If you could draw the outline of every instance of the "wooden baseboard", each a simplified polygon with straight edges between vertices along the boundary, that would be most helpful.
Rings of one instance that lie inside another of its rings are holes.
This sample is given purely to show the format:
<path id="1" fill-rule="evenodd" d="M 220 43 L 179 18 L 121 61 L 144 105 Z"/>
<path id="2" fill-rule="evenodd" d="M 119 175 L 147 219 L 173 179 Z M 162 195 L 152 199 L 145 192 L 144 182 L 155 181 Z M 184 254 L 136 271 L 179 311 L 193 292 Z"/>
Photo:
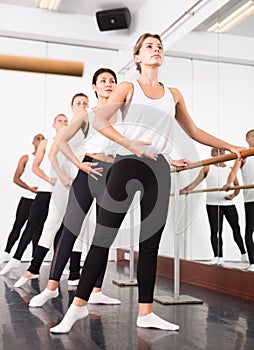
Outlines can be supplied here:
<path id="1" fill-rule="evenodd" d="M 250 271 L 224 267 L 215 265 L 211 265 L 187 260 L 180 260 L 180 281 L 186 283 L 209 289 L 222 293 L 227 294 L 241 298 L 254 301 L 254 272 Z M 174 259 L 172 258 L 159 256 L 157 266 L 157 275 L 174 280 Z M 117 263 L 120 264 L 128 265 L 129 260 L 125 259 L 125 253 L 129 253 L 129 250 L 119 249 L 117 251 Z M 138 252 L 134 252 L 134 265 L 137 266 Z"/>

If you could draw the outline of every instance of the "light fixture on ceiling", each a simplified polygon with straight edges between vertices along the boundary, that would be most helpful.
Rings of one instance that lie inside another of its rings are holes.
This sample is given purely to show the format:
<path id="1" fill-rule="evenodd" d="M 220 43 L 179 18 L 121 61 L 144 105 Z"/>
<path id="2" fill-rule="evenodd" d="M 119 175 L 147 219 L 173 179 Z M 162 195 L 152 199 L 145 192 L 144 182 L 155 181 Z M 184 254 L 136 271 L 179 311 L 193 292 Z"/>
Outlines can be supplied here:
<path id="1" fill-rule="evenodd" d="M 248 16 L 254 13 L 254 1 L 250 0 L 227 17 L 222 21 L 218 23 L 219 22 L 216 23 L 207 30 L 209 32 L 221 33 L 229 30 L 233 27 L 239 23 Z"/>
<path id="2" fill-rule="evenodd" d="M 52 10 L 56 11 L 57 10 L 59 6 L 62 1 L 63 0 L 38 0 L 37 3 L 37 7 L 41 9 L 45 9 Z"/>

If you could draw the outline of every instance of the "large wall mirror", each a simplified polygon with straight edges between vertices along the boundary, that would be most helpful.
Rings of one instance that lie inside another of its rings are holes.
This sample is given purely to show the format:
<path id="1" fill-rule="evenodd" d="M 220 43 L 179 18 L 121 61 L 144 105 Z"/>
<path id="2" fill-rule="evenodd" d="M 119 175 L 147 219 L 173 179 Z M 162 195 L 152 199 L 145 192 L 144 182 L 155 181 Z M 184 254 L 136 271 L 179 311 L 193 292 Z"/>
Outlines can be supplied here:
<path id="1" fill-rule="evenodd" d="M 219 10 L 173 46 L 167 54 L 166 63 L 162 71 L 163 78 L 167 77 L 167 82 L 172 86 L 176 85 L 183 93 L 190 113 L 197 124 L 206 131 L 231 143 L 248 147 L 245 137 L 247 131 L 254 128 L 253 120 L 254 98 L 253 100 L 254 82 L 254 1 L 241 1 L 231 0 Z M 214 263 L 214 253 L 211 242 L 211 232 L 206 205 L 207 193 L 197 193 L 180 197 L 180 209 L 181 215 L 177 224 L 180 237 L 180 257 L 205 263 Z M 226 218 L 224 217 L 222 229 L 223 255 L 224 262 L 220 260 L 222 266 L 233 267 L 244 269 L 248 266 L 247 262 L 242 261 L 242 253 L 234 239 L 232 230 Z M 211 158 L 211 148 L 194 143 L 197 155 L 190 146 L 185 146 L 182 156 L 194 161 Z M 169 223 L 167 229 L 168 235 L 164 235 L 161 247 L 161 255 L 167 255 L 166 251 L 171 251 L 170 257 L 174 255 L 172 226 L 177 225 L 169 217 Z M 241 235 L 244 245 L 245 223 L 244 202 L 241 190 L 234 203 L 238 212 Z M 199 175 L 200 168 L 181 173 L 178 180 L 180 189 L 189 184 Z M 210 187 L 205 178 L 195 189 L 200 190 Z M 210 166 L 210 175 L 214 168 L 220 178 L 218 167 Z M 241 171 L 238 175 L 239 184 L 242 184 Z M 221 196 L 223 192 L 215 192 L 213 196 Z M 230 168 L 235 163 L 231 161 L 226 163 Z M 174 212 L 174 200 L 170 203 Z M 215 224 L 219 224 L 219 219 Z"/>

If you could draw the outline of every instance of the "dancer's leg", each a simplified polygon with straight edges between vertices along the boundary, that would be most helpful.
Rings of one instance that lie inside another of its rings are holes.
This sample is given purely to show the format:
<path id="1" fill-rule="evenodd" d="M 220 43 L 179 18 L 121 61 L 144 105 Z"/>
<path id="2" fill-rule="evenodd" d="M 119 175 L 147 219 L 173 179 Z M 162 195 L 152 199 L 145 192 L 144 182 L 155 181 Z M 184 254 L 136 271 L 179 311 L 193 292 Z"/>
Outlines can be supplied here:
<path id="1" fill-rule="evenodd" d="M 28 219 L 32 203 L 33 203 L 33 199 L 32 199 L 21 197 L 17 208 L 15 221 L 12 229 L 8 237 L 7 246 L 6 244 L 5 252 L 10 253 L 11 250 L 15 243 L 18 239 L 20 235 L 21 230 L 27 220 Z"/>
<path id="2" fill-rule="evenodd" d="M 234 204 L 229 206 L 224 206 L 223 211 L 224 209 L 224 214 L 233 232 L 233 236 L 236 243 L 241 253 L 241 254 L 245 254 L 246 252 L 241 234 L 239 222 L 239 218 L 237 210 Z"/>
<path id="3" fill-rule="evenodd" d="M 245 217 L 246 221 L 245 232 L 245 241 L 248 254 L 249 260 L 250 265 L 253 265 L 253 271 L 254 269 L 254 244 L 253 240 L 254 222 L 254 214 L 253 216 L 254 210 L 254 202 L 246 202 L 244 203 L 245 209 Z"/>

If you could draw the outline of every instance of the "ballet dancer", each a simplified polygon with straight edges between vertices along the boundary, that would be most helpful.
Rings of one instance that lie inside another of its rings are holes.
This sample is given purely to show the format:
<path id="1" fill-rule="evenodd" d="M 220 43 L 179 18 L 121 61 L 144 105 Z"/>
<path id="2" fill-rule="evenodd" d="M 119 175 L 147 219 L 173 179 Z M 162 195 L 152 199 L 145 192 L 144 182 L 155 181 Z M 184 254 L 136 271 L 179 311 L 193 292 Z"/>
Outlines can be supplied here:
<path id="1" fill-rule="evenodd" d="M 101 68 L 94 73 L 92 84 L 93 89 L 98 99 L 97 105 L 86 113 L 80 112 L 76 115 L 60 139 L 58 145 L 61 151 L 79 170 L 77 175 L 71 186 L 68 203 L 65 215 L 63 231 L 53 258 L 48 284 L 44 291 L 30 300 L 29 307 L 39 307 L 45 304 L 49 299 L 57 297 L 59 293 L 58 288 L 61 275 L 70 255 L 74 243 L 80 232 L 84 220 L 92 205 L 94 197 L 96 200 L 96 207 L 98 212 L 105 185 L 106 178 L 114 160 L 112 145 L 108 140 L 93 129 L 92 122 L 95 111 L 103 107 L 109 97 L 115 88 L 117 81 L 116 75 L 111 69 L 105 68 Z M 119 300 L 109 297 L 102 292 L 102 286 L 107 264 L 107 258 L 105 264 L 95 283 L 89 302 L 92 304 L 121 304 Z M 88 132 L 85 142 L 85 148 L 86 154 L 82 162 L 76 157 L 68 143 L 68 142 L 80 129 L 84 123 L 88 128 Z M 113 116 L 111 122 L 115 122 L 116 116 Z M 83 118 L 78 117 L 82 114 Z"/>
<path id="2" fill-rule="evenodd" d="M 28 245 L 32 240 L 34 249 L 37 245 L 47 216 L 50 198 L 51 197 L 52 189 L 56 181 L 56 175 L 50 165 L 48 154 L 53 141 L 49 139 L 45 139 L 40 142 L 32 167 L 32 171 L 41 178 L 36 196 L 33 202 L 27 222 L 26 227 L 20 240 L 16 251 L 13 257 L 0 272 L 1 276 L 20 266 L 22 256 Z M 56 135 L 68 124 L 68 120 L 66 116 L 61 113 L 54 118 L 53 127 L 56 131 Z M 38 278 L 36 274 L 35 278 Z"/>
<path id="3" fill-rule="evenodd" d="M 254 243 L 253 239 L 254 223 L 254 189 L 244 189 L 244 197 L 245 219 L 245 240 L 249 261 L 248 271 L 254 271 Z M 236 160 L 231 172 L 228 177 L 226 185 L 224 187 L 226 191 L 234 181 L 236 177 L 238 170 L 241 169 L 242 177 L 244 185 L 254 184 L 254 157 L 249 157 L 245 159 Z M 249 148 L 254 147 L 254 129 L 250 129 L 246 134 L 246 141 L 248 144 Z"/>
<path id="4" fill-rule="evenodd" d="M 47 218 L 44 225 L 43 230 L 32 260 L 27 270 L 14 285 L 14 287 L 20 287 L 40 273 L 40 268 L 54 240 L 54 247 L 57 247 L 56 237 L 59 236 L 58 240 L 62 231 L 62 223 L 66 209 L 68 199 L 69 189 L 76 174 L 76 170 L 71 163 L 66 158 L 61 167 L 60 167 L 57 156 L 58 152 L 58 148 L 56 148 L 56 144 L 58 141 L 59 133 L 54 142 L 49 152 L 49 159 L 53 168 L 57 174 L 58 180 L 54 186 L 52 191 Z M 80 262 L 83 243 L 82 239 L 77 239 L 70 257 L 70 272 L 68 280 L 68 285 L 77 285 L 80 277 Z M 80 111 L 84 111 L 89 106 L 89 100 L 87 95 L 83 93 L 77 93 L 72 98 L 71 103 L 71 107 L 74 114 Z M 80 154 L 79 152 L 85 152 L 81 148 L 84 142 L 85 132 L 84 125 L 69 142 L 70 147 L 75 155 Z"/>
<path id="5" fill-rule="evenodd" d="M 234 199 L 241 191 L 237 189 L 231 193 L 227 193 L 222 191 L 207 192 L 206 201 L 206 206 L 209 222 L 211 234 L 211 243 L 214 255 L 214 258 L 211 264 L 224 265 L 223 252 L 223 242 L 222 237 L 223 221 L 224 215 L 227 220 L 232 230 L 234 239 L 241 253 L 241 262 L 248 262 L 247 254 L 244 245 L 240 229 L 238 212 L 234 203 Z M 206 179 L 208 188 L 220 188 L 224 185 L 231 170 L 229 166 L 228 167 L 224 161 L 210 166 L 208 165 L 201 169 L 196 179 L 192 183 L 180 190 L 181 194 L 187 193 L 193 189 L 202 181 Z M 226 154 L 224 149 L 212 148 L 211 153 L 212 157 L 215 157 Z M 235 178 L 234 183 L 235 187 L 239 185 L 238 179 Z"/>
<path id="6" fill-rule="evenodd" d="M 96 280 L 104 267 L 107 259 L 109 248 L 115 237 L 136 192 L 141 190 L 141 220 L 139 254 L 137 272 L 139 299 L 139 308 L 137 322 L 138 327 L 149 328 L 151 327 L 171 331 L 179 330 L 179 326 L 164 320 L 154 314 L 152 310 L 158 250 L 162 232 L 166 223 L 170 193 L 170 166 L 166 156 L 170 150 L 170 142 L 169 137 L 174 117 L 191 138 L 203 144 L 226 149 L 240 157 L 240 148 L 229 144 L 213 136 L 198 128 L 191 118 L 186 108 L 182 94 L 176 88 L 169 88 L 158 80 L 158 73 L 164 57 L 163 46 L 160 36 L 156 34 L 145 33 L 138 40 L 134 49 L 134 59 L 138 70 L 140 74 L 138 80 L 131 82 L 122 82 L 114 91 L 103 108 L 97 110 L 93 125 L 99 132 L 111 140 L 120 145 L 107 182 L 107 190 L 100 205 L 94 237 L 83 267 L 79 284 L 72 303 L 60 324 L 50 329 L 52 333 L 68 333 L 76 321 L 88 315 L 87 303 Z M 119 133 L 109 121 L 121 106 L 123 113 L 123 134 Z M 171 164 L 175 166 L 187 165 L 185 160 L 171 160 Z"/>
<path id="7" fill-rule="evenodd" d="M 29 217 L 30 209 L 37 192 L 39 179 L 32 171 L 32 166 L 37 149 L 40 142 L 44 137 L 41 133 L 34 136 L 32 143 L 34 147 L 33 153 L 24 155 L 20 158 L 14 175 L 13 182 L 19 186 L 23 189 L 21 198 L 20 199 L 16 211 L 15 220 L 11 232 L 9 233 L 7 243 L 4 252 L 3 260 L 0 262 L 8 262 L 10 259 L 10 254 L 11 250 L 16 242 L 19 238 L 21 230 L 24 225 Z"/>

